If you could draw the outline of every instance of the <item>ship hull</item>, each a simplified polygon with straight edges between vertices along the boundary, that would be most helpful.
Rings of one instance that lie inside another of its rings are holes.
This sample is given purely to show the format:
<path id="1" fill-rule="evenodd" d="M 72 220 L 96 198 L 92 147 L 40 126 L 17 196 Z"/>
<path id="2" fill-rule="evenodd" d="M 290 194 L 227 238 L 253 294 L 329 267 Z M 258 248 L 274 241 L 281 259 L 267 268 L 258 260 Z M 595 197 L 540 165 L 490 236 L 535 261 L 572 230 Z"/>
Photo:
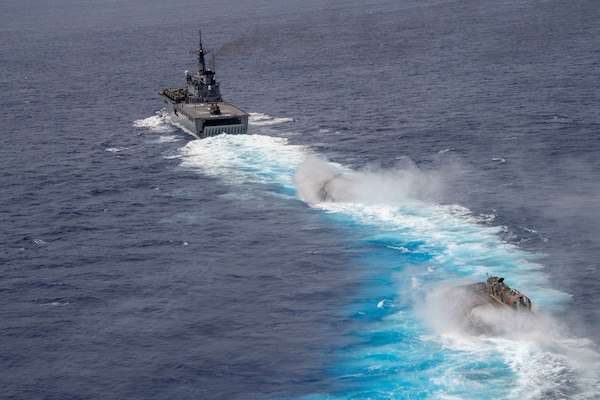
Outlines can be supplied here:
<path id="1" fill-rule="evenodd" d="M 183 128 L 190 133 L 199 138 L 204 138 L 218 135 L 223 133 L 232 134 L 246 134 L 248 129 L 248 114 L 244 111 L 227 102 L 209 103 L 199 103 L 175 102 L 161 91 L 159 94 L 163 99 L 165 104 L 165 108 L 169 118 L 173 123 Z M 217 104 L 220 110 L 220 114 L 212 114 L 210 108 L 211 104 Z"/>

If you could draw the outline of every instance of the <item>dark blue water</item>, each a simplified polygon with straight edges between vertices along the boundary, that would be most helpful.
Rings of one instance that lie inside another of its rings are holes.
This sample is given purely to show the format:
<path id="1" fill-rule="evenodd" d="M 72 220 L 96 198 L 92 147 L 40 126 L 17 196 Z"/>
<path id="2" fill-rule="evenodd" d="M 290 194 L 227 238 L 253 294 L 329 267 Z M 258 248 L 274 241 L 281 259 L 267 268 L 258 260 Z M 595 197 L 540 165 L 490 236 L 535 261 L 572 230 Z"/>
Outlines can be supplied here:
<path id="1" fill-rule="evenodd" d="M 290 2 L 99 1 L 91 2 L 26 0 L 0 3 L 1 166 L 0 397 L 10 399 L 593 399 L 600 393 L 599 309 L 600 143 L 600 24 L 600 5 L 593 1 L 374 1 Z M 157 89 L 182 85 L 184 70 L 194 68 L 193 50 L 201 27 L 205 46 L 213 49 L 223 97 L 251 113 L 250 135 L 195 140 L 161 115 Z M 445 314 L 439 289 L 483 280 L 486 273 L 502 275 L 534 301 L 537 325 L 497 335 L 472 335 L 456 329 Z M 318 187 L 335 175 L 326 203 L 318 198 Z"/>

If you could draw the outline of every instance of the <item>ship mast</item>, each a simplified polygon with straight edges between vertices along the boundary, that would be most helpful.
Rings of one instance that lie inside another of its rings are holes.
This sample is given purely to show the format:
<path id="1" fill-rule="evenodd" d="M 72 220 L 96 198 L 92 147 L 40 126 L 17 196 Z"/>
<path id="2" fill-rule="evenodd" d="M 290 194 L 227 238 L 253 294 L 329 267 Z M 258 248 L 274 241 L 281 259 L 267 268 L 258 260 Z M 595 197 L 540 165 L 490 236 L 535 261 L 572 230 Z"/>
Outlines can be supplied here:
<path id="1" fill-rule="evenodd" d="M 203 49 L 202 42 L 201 34 L 201 30 L 199 30 L 199 46 L 198 50 L 194 53 L 198 54 L 198 71 L 199 75 L 205 75 L 206 73 L 206 65 L 204 55 L 208 53 L 209 51 Z"/>
<path id="2" fill-rule="evenodd" d="M 217 102 L 221 101 L 221 97 L 218 83 L 215 78 L 215 71 L 207 67 L 205 57 L 210 51 L 203 48 L 201 36 L 201 32 L 199 29 L 199 45 L 198 50 L 191 52 L 198 55 L 198 73 L 195 75 L 191 75 L 187 70 L 185 74 L 188 87 L 186 96 L 189 102 L 195 103 L 198 102 Z"/>

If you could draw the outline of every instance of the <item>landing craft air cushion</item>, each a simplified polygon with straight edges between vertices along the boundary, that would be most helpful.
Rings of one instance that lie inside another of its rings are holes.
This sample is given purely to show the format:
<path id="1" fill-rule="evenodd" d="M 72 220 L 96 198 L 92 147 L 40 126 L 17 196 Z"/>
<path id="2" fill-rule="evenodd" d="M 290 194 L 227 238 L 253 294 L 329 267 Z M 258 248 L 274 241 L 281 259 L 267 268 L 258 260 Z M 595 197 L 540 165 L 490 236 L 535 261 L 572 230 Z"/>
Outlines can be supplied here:
<path id="1" fill-rule="evenodd" d="M 188 88 L 162 89 L 158 93 L 164 100 L 168 116 L 174 123 L 182 126 L 200 138 L 204 138 L 218 135 L 222 133 L 235 134 L 246 134 L 248 127 L 248 113 L 233 105 L 223 101 L 220 93 L 219 84 L 216 80 L 214 70 L 206 67 L 205 56 L 209 52 L 202 47 L 201 31 L 200 33 L 199 48 L 194 53 L 198 55 L 198 72 L 193 75 L 185 70 L 185 75 Z"/>
<path id="2" fill-rule="evenodd" d="M 456 289 L 462 294 L 457 298 L 462 299 L 463 303 L 460 307 L 468 325 L 477 331 L 482 332 L 486 332 L 501 331 L 511 327 L 502 327 L 494 326 L 495 324 L 502 325 L 507 317 L 520 315 L 525 317 L 534 315 L 531 310 L 532 304 L 530 299 L 519 291 L 506 285 L 503 278 L 495 276 L 488 276 L 487 281 L 461 286 Z M 486 318 L 484 313 L 488 313 L 492 318 Z M 503 310 L 507 310 L 509 314 L 503 314 Z M 501 318 L 494 318 L 493 315 L 496 315 Z"/>

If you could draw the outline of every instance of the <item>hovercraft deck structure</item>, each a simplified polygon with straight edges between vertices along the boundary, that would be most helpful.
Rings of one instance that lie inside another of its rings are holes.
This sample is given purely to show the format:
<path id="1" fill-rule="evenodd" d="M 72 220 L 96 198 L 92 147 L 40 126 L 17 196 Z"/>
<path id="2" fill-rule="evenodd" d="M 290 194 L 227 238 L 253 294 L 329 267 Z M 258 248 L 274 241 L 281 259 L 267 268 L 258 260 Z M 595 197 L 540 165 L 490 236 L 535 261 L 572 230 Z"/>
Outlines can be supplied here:
<path id="1" fill-rule="evenodd" d="M 200 37 L 198 50 L 194 52 L 198 57 L 198 72 L 193 75 L 185 70 L 185 76 L 188 88 L 162 89 L 158 93 L 164 100 L 169 118 L 175 123 L 182 126 L 200 138 L 204 138 L 218 135 L 222 133 L 235 134 L 246 134 L 248 127 L 248 113 L 229 103 L 223 101 L 219 89 L 219 84 L 216 80 L 214 70 L 206 67 L 205 55 L 209 52 L 202 47 L 201 33 L 199 32 Z"/>
<path id="2" fill-rule="evenodd" d="M 466 324 L 468 330 L 480 334 L 501 334 L 512 333 L 527 328 L 528 324 L 532 323 L 533 312 L 531 310 L 532 304 L 529 298 L 517 290 L 510 287 L 504 283 L 504 278 L 493 276 L 488 276 L 487 281 L 462 286 L 455 288 L 458 301 L 457 314 Z"/>
<path id="3" fill-rule="evenodd" d="M 530 299 L 515 289 L 513 289 L 504 283 L 504 278 L 493 276 L 488 276 L 487 281 L 464 286 L 467 291 L 473 294 L 473 299 L 470 308 L 482 305 L 490 305 L 508 308 L 515 311 L 520 312 L 524 311 L 531 312 L 531 303 Z"/>

